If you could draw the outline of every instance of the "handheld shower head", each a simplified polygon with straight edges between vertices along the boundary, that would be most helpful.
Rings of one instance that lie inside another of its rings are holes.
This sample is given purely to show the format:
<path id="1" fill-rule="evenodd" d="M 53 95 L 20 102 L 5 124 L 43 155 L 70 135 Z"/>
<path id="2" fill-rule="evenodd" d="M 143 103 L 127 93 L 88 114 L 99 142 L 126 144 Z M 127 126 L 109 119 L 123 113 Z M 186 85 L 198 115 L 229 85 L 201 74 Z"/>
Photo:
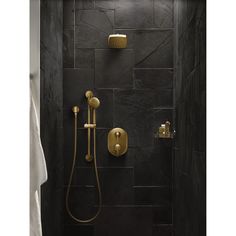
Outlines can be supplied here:
<path id="1" fill-rule="evenodd" d="M 93 109 L 97 109 L 100 105 L 100 102 L 98 98 L 96 97 L 91 97 L 93 98 L 89 99 L 88 104 L 89 102 L 89 107 L 90 105 Z"/>

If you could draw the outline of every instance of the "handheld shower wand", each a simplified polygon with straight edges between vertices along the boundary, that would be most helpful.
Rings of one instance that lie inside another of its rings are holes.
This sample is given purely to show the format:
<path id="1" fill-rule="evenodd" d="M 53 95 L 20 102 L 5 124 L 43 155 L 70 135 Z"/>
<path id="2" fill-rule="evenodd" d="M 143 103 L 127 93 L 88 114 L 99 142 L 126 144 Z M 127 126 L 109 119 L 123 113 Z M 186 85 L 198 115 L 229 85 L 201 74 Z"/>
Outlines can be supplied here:
<path id="1" fill-rule="evenodd" d="M 88 219 L 80 219 L 75 217 L 72 213 L 69 206 L 69 197 L 72 180 L 75 167 L 75 163 L 77 154 L 77 115 L 79 111 L 79 107 L 75 106 L 71 109 L 74 113 L 74 150 L 73 161 L 67 189 L 66 196 L 66 207 L 67 211 L 71 218 L 80 223 L 87 223 L 91 222 L 97 218 L 101 211 L 102 199 L 101 189 L 100 184 L 97 165 L 96 154 L 96 109 L 100 106 L 100 102 L 98 98 L 94 97 L 92 91 L 87 91 L 85 95 L 88 100 L 88 123 L 83 126 L 88 129 L 88 152 L 85 157 L 86 161 L 92 162 L 93 160 L 97 185 L 99 204 L 98 210 L 94 216 Z M 91 147 L 91 129 L 93 129 L 93 155 L 92 157 L 90 149 Z M 92 125 L 91 122 L 91 111 L 92 113 Z"/>

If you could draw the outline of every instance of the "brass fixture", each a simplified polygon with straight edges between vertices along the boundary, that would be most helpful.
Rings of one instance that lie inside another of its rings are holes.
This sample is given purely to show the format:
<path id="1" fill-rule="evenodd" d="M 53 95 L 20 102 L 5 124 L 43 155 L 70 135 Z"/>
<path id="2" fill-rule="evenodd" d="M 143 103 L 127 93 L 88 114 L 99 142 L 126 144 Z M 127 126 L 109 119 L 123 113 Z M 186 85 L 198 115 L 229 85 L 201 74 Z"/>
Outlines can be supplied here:
<path id="1" fill-rule="evenodd" d="M 122 49 L 127 47 L 127 36 L 124 34 L 111 34 L 113 35 L 109 35 L 108 40 L 108 44 L 109 48 L 111 48 Z"/>
<path id="2" fill-rule="evenodd" d="M 73 112 L 77 114 L 79 111 L 79 107 L 77 106 L 73 106 L 72 109 Z"/>
<path id="3" fill-rule="evenodd" d="M 87 92 L 86 90 L 85 97 L 87 98 L 88 106 L 88 121 L 85 125 L 84 123 L 84 128 L 87 128 L 88 130 L 88 148 L 87 153 L 85 157 L 85 160 L 89 162 L 90 162 L 94 159 L 93 158 L 91 154 L 91 129 L 95 129 L 94 130 L 95 133 L 96 123 L 96 113 L 95 109 L 96 109 L 100 106 L 100 102 L 98 98 L 93 96 L 93 92 L 89 90 Z M 91 112 L 92 114 L 92 120 L 93 120 L 91 124 Z"/>
<path id="4" fill-rule="evenodd" d="M 168 121 L 167 120 L 163 125 L 162 123 L 160 127 L 159 128 L 158 133 L 158 137 L 161 138 L 167 138 L 171 139 L 173 138 L 173 134 L 170 130 L 170 125 L 172 124 Z"/>
<path id="5" fill-rule="evenodd" d="M 108 134 L 108 149 L 111 154 L 117 157 L 124 155 L 127 151 L 128 147 L 128 135 L 126 131 L 124 129 L 120 128 L 113 128 Z"/>
<path id="6" fill-rule="evenodd" d="M 100 184 L 97 165 L 96 154 L 96 114 L 95 109 L 89 106 L 89 110 L 88 125 L 89 134 L 89 153 L 85 156 L 89 155 L 87 158 L 91 157 L 90 150 L 90 130 L 92 127 L 93 131 L 93 156 L 92 160 L 94 164 L 94 168 L 96 179 L 98 193 L 99 203 L 98 209 L 95 215 L 92 217 L 88 219 L 80 219 L 74 216 L 70 209 L 69 202 L 69 198 L 72 181 L 74 172 L 77 154 L 77 115 L 79 111 L 79 107 L 75 106 L 71 109 L 74 113 L 74 150 L 72 166 L 69 178 L 69 180 L 66 193 L 66 208 L 67 212 L 73 220 L 74 220 L 79 223 L 89 223 L 95 220 L 100 213 L 101 211 L 102 201 L 102 197 Z M 92 120 L 93 118 L 93 122 L 94 123 L 90 124 L 90 114 L 91 110 L 93 115 Z M 90 99 L 93 95 L 90 90 L 89 93 L 86 92 L 87 95 L 90 95 L 86 98 Z"/>

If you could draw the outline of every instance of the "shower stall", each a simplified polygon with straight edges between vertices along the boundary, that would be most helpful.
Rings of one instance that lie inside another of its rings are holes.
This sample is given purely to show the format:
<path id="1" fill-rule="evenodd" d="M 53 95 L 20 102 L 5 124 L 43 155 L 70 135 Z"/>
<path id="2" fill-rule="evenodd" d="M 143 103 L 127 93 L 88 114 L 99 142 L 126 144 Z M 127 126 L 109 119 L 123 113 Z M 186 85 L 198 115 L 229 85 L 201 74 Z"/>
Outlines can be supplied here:
<path id="1" fill-rule="evenodd" d="M 41 0 L 40 19 L 40 120 L 42 144 L 44 149 L 48 172 L 48 180 L 42 187 L 41 195 L 43 236 L 129 236 L 133 235 L 152 236 L 206 236 L 206 45 L 206 2 L 202 0 Z"/>

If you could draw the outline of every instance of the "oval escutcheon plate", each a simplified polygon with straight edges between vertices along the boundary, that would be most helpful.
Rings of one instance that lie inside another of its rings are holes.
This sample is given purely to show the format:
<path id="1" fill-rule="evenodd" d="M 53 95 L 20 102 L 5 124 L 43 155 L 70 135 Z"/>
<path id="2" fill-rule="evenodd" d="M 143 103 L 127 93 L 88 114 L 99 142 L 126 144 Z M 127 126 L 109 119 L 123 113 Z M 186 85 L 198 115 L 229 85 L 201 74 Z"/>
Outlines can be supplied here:
<path id="1" fill-rule="evenodd" d="M 113 128 L 113 129 L 109 131 L 108 136 L 108 141 L 107 139 L 108 147 L 108 151 L 114 156 L 119 157 L 123 155 L 127 152 L 128 148 L 128 135 L 126 131 L 124 129 L 120 128 Z"/>

